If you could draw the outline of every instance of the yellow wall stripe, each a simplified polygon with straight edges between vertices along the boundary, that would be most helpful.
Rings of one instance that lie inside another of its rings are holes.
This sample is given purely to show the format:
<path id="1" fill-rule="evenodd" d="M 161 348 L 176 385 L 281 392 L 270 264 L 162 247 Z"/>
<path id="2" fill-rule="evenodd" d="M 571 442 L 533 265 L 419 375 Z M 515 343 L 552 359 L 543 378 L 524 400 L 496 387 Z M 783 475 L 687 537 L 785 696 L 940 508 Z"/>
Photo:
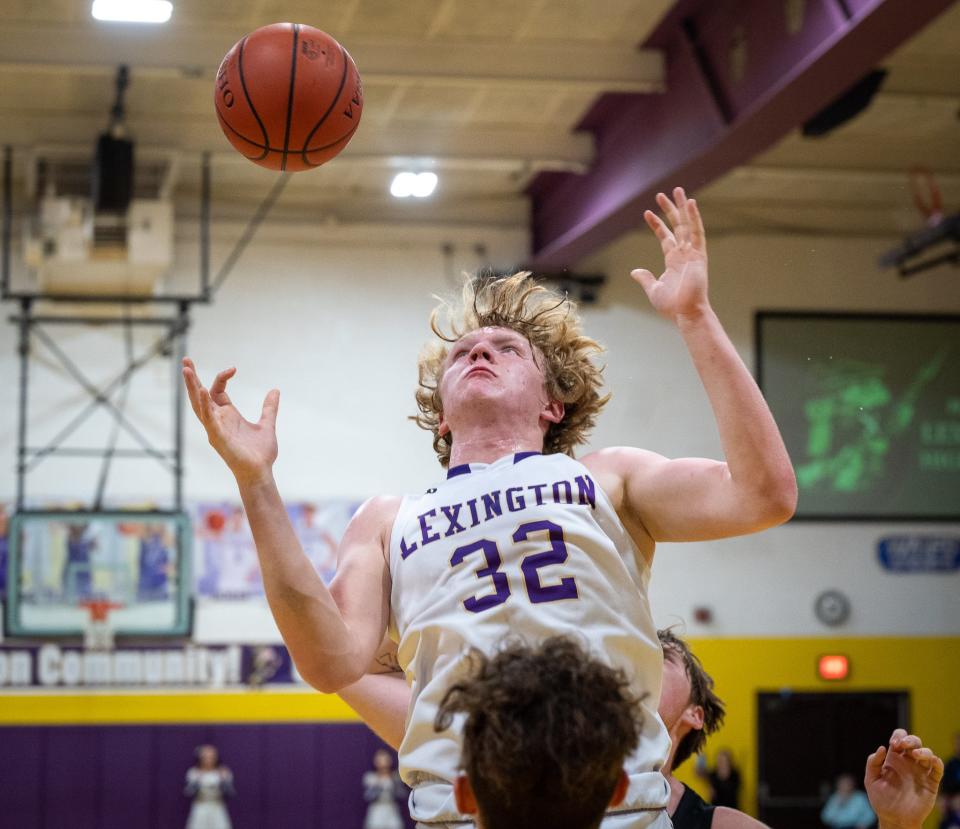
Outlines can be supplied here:
<path id="1" fill-rule="evenodd" d="M 339 697 L 308 691 L 239 690 L 218 692 L 168 691 L 163 693 L 119 692 L 109 690 L 65 693 L 49 692 L 29 694 L 0 692 L 0 725 L 48 725 L 81 724 L 87 725 L 167 723 L 213 723 L 249 722 L 264 723 L 307 722 L 342 722 L 359 721 L 358 717 Z"/>

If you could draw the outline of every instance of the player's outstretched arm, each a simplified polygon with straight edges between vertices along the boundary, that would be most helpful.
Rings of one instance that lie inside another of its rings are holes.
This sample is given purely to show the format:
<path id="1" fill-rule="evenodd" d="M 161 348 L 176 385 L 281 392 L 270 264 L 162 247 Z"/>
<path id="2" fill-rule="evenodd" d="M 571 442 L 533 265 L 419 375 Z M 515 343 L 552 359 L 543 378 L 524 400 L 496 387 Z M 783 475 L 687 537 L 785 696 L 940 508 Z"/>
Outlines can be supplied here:
<path id="1" fill-rule="evenodd" d="M 635 269 L 631 275 L 643 288 L 656 311 L 674 323 L 682 335 L 706 391 L 717 422 L 726 463 L 700 459 L 667 460 L 652 453 L 624 452 L 616 461 L 627 506 L 633 510 L 655 540 L 698 540 L 750 533 L 786 521 L 796 508 L 797 488 L 792 466 L 778 428 L 753 378 L 739 356 L 711 306 L 708 295 L 706 235 L 696 202 L 687 198 L 682 188 L 675 188 L 672 200 L 662 193 L 656 199 L 670 226 L 649 210 L 644 218 L 660 242 L 666 267 L 659 279 L 645 269 Z"/>
<path id="2" fill-rule="evenodd" d="M 924 747 L 919 737 L 909 734 L 903 729 L 895 729 L 887 746 L 881 746 L 867 758 L 864 782 L 869 800 L 879 819 L 879 829 L 919 829 L 934 807 L 938 790 L 944 771 L 943 762 L 929 748 Z"/>
<path id="3" fill-rule="evenodd" d="M 331 693 L 361 678 L 382 638 L 388 619 L 389 573 L 386 563 L 385 536 L 396 512 L 395 499 L 372 499 L 355 514 L 341 544 L 337 576 L 328 590 L 302 550 L 279 494 L 271 469 L 278 453 L 275 426 L 280 393 L 275 389 L 267 395 L 259 421 L 253 424 L 242 417 L 227 395 L 226 386 L 236 369 L 221 371 L 208 391 L 200 382 L 192 361 L 184 359 L 183 374 L 192 407 L 214 447 L 234 474 L 256 545 L 265 591 L 274 619 L 302 677 L 319 690 Z"/>

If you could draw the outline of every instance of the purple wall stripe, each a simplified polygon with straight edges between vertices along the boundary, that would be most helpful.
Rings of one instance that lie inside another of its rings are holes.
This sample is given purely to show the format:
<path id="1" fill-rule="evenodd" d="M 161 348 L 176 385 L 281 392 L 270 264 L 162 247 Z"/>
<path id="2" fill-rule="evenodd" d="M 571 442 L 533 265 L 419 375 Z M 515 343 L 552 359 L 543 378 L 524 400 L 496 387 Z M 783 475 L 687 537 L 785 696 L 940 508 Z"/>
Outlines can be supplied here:
<path id="1" fill-rule="evenodd" d="M 357 724 L 267 724 L 240 725 L 0 727 L 0 829 L 52 829 L 59 826 L 74 829 L 168 829 L 185 826 L 190 803 L 182 793 L 185 772 L 192 763 L 194 746 L 208 741 L 219 747 L 222 761 L 234 772 L 237 794 L 228 804 L 235 829 L 278 827 L 285 829 L 361 829 L 365 812 L 361 783 L 362 773 L 370 768 L 373 752 L 384 745 L 364 726 Z"/>

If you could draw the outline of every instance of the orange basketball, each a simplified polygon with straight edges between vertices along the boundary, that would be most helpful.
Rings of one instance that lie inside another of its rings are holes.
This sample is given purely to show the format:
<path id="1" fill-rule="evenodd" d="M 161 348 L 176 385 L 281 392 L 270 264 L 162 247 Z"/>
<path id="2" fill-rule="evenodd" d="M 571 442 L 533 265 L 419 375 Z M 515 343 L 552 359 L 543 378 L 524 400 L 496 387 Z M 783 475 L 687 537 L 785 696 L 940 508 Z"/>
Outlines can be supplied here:
<path id="1" fill-rule="evenodd" d="M 352 58 L 332 36 L 304 24 L 276 23 L 255 30 L 232 47 L 220 65 L 215 82 L 215 106 L 220 126 L 233 147 L 254 163 L 273 170 L 300 171 L 316 167 L 335 157 L 347 144 L 359 125 L 363 104 L 361 79 Z"/>

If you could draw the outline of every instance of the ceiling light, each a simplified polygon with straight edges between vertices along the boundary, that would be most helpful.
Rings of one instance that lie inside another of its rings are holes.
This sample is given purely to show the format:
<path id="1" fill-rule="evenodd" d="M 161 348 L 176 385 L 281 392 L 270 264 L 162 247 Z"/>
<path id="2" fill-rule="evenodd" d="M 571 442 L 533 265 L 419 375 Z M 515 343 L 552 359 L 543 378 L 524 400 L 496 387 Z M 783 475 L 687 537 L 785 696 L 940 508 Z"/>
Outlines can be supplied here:
<path id="1" fill-rule="evenodd" d="M 415 179 L 412 183 L 412 195 L 419 198 L 425 198 L 431 195 L 434 191 L 438 182 L 438 176 L 432 172 L 422 172 L 416 175 Z"/>
<path id="2" fill-rule="evenodd" d="M 403 171 L 395 175 L 390 187 L 390 191 L 393 196 L 399 198 L 405 198 L 412 196 L 419 198 L 426 198 L 434 192 L 438 182 L 437 174 L 430 172 L 415 173 L 408 171 Z"/>
<path id="3" fill-rule="evenodd" d="M 173 6 L 169 0 L 94 0 L 91 11 L 93 17 L 98 20 L 111 21 L 153 23 L 164 23 L 170 19 Z"/>
<path id="4" fill-rule="evenodd" d="M 390 191 L 393 196 L 399 198 L 405 198 L 412 195 L 413 185 L 416 179 L 415 174 L 408 172 L 402 172 L 395 175 L 390 187 Z"/>

